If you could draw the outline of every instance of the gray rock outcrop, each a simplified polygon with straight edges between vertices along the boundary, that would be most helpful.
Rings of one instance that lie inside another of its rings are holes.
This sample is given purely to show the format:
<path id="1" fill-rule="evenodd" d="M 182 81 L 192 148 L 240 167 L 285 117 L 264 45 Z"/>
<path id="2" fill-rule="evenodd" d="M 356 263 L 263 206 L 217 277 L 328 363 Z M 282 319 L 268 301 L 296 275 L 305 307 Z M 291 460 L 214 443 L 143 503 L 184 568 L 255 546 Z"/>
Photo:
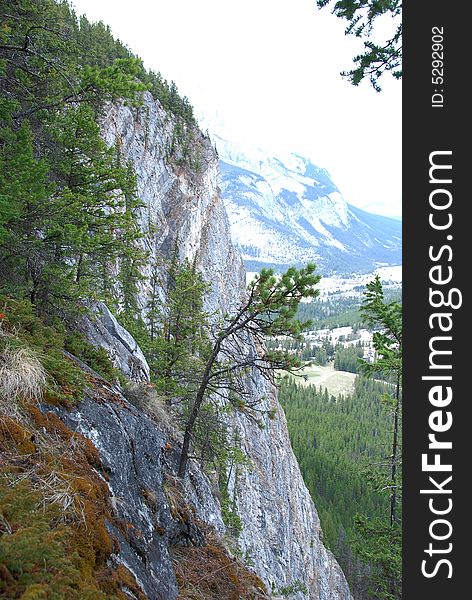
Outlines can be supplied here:
<path id="1" fill-rule="evenodd" d="M 145 357 L 138 344 L 129 332 L 121 326 L 105 304 L 101 302 L 94 302 L 89 305 L 91 314 L 82 316 L 77 322 L 77 327 L 87 338 L 94 345 L 105 349 L 114 366 L 122 372 L 126 378 L 132 381 L 149 381 L 150 369 Z"/>
<path id="2" fill-rule="evenodd" d="M 127 401 L 119 392 L 98 378 L 93 387 L 88 388 L 79 406 L 69 411 L 59 407 L 42 406 L 43 411 L 51 410 L 61 417 L 68 427 L 91 440 L 99 452 L 101 466 L 109 491 L 115 519 L 107 524 L 108 531 L 118 542 L 119 550 L 110 560 L 117 564 L 122 564 L 130 571 L 149 600 L 175 600 L 179 592 L 170 553 L 170 546 L 198 545 L 203 537 L 194 518 L 176 519 L 172 513 L 171 498 L 179 493 L 178 484 L 172 474 L 178 459 L 177 445 L 169 442 L 172 438 L 166 428 L 153 421 Z M 211 525 L 218 531 L 224 531 L 219 504 L 212 495 L 208 481 L 198 468 L 193 465 L 185 483 L 185 510 L 195 510 L 194 516 Z"/>

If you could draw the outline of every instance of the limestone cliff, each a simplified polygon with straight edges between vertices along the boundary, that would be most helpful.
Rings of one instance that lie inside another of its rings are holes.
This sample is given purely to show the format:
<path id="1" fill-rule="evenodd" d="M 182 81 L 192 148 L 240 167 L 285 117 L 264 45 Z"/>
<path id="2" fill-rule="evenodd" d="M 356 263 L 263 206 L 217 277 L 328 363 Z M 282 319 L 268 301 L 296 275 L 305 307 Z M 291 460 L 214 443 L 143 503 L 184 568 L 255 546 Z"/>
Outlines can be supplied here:
<path id="1" fill-rule="evenodd" d="M 141 228 L 145 236 L 144 244 L 151 255 L 149 265 L 156 255 L 170 255 L 176 248 L 180 258 L 195 259 L 198 267 L 212 283 L 213 292 L 207 300 L 209 310 L 224 309 L 240 297 L 244 279 L 244 271 L 241 256 L 232 243 L 227 215 L 219 194 L 218 182 L 219 170 L 218 158 L 209 139 L 197 129 L 185 126 L 177 134 L 175 119 L 146 93 L 144 106 L 137 108 L 109 105 L 102 126 L 103 136 L 110 145 L 118 144 L 126 160 L 130 161 L 137 175 L 138 195 L 144 205 L 139 217 Z M 141 300 L 145 305 L 147 289 L 144 285 Z M 189 146 L 185 155 L 181 152 L 184 145 Z"/>
<path id="2" fill-rule="evenodd" d="M 241 257 L 232 244 L 227 216 L 218 190 L 218 158 L 208 138 L 198 131 L 177 131 L 175 120 L 149 95 L 145 95 L 144 106 L 137 108 L 115 105 L 108 107 L 102 125 L 103 135 L 109 144 L 118 144 L 125 158 L 130 161 L 136 172 L 139 195 L 144 205 L 139 216 L 146 248 L 154 256 L 169 254 L 176 248 L 181 258 L 195 260 L 199 269 L 212 284 L 212 292 L 207 300 L 208 310 L 228 310 L 244 293 L 244 273 Z M 232 474 L 231 489 L 243 527 L 239 542 L 242 554 L 266 584 L 269 591 L 279 591 L 291 585 L 307 590 L 294 593 L 291 598 L 318 600 L 349 600 L 351 596 L 343 573 L 331 553 L 324 548 L 317 512 L 302 479 L 296 459 L 291 448 L 284 414 L 278 403 L 276 392 L 262 378 L 249 383 L 253 395 L 261 400 L 265 409 L 275 409 L 275 419 L 265 418 L 265 427 L 261 429 L 241 416 L 235 417 L 232 425 L 237 429 L 252 466 Z M 158 489 L 162 482 L 156 474 L 148 481 L 148 475 L 157 468 L 140 459 L 139 465 L 131 465 L 128 451 L 115 452 L 116 444 L 110 437 L 110 431 L 122 432 L 128 449 L 143 444 L 148 447 L 146 454 L 152 461 L 153 448 L 160 452 L 164 445 L 150 424 L 140 424 L 135 413 L 106 410 L 103 415 L 93 414 L 98 411 L 87 404 L 68 419 L 94 442 L 111 470 L 117 471 L 114 496 L 130 490 L 127 469 L 133 467 L 133 479 L 144 477 L 147 487 Z M 224 530 L 218 502 L 211 496 L 210 487 L 196 465 L 192 465 L 193 480 L 199 482 L 188 495 L 202 519 L 212 523 L 220 531 Z M 143 567 L 143 559 L 129 551 L 123 559 L 147 589 L 156 589 L 151 581 L 163 567 L 170 573 L 168 554 L 164 547 L 144 554 L 147 566 Z M 148 540 L 156 538 L 155 527 L 144 506 L 130 508 L 130 521 L 141 520 Z M 176 596 L 175 582 L 170 575 L 167 591 L 149 594 L 149 598 L 160 598 L 163 593 L 170 599 Z M 102 317 L 101 326 L 113 337 L 113 322 Z M 116 365 L 128 361 L 114 345 Z M 148 290 L 144 282 L 141 291 L 140 304 L 144 307 Z M 147 369 L 144 363 L 139 371 L 141 380 Z M 104 430 L 92 423 L 103 421 Z M 129 352 L 129 343 L 123 346 L 123 352 Z M 93 341 L 101 344 L 98 333 Z M 110 347 L 110 339 L 101 345 Z M 138 360 L 134 349 L 133 360 Z"/>

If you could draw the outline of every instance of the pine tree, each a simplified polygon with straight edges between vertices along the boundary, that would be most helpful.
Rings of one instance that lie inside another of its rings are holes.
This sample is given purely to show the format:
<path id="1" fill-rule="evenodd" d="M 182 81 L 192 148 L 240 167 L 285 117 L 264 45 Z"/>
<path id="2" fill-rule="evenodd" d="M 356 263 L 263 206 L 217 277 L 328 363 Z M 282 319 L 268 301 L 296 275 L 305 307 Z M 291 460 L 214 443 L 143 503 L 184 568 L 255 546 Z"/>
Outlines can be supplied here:
<path id="1" fill-rule="evenodd" d="M 222 389 L 229 390 L 228 399 L 233 402 L 251 418 L 254 406 L 248 406 L 245 401 L 245 376 L 252 371 L 256 371 L 273 383 L 277 370 L 297 371 L 301 366 L 300 358 L 286 350 L 267 350 L 264 346 L 265 337 L 287 336 L 296 339 L 301 339 L 301 331 L 309 324 L 300 322 L 295 317 L 299 303 L 303 298 L 316 296 L 318 291 L 315 287 L 321 277 L 314 274 L 316 266 L 311 264 L 299 270 L 292 267 L 280 277 L 276 277 L 272 269 L 263 269 L 249 286 L 246 298 L 233 315 L 226 315 L 220 324 L 215 328 L 211 347 L 206 358 L 204 369 L 186 421 L 180 462 L 178 471 L 179 477 L 184 477 L 186 473 L 190 447 L 196 423 L 206 402 L 213 394 L 221 393 Z M 251 342 L 255 344 L 257 350 L 248 352 L 243 351 Z"/>
<path id="2" fill-rule="evenodd" d="M 54 142 L 46 158 L 36 159 L 33 152 L 33 135 L 28 120 L 23 120 L 17 132 L 10 128 L 3 128 L 2 133 L 5 140 L 0 156 L 3 174 L 0 179 L 2 206 L 9 208 L 1 216 L 3 242 L 0 248 L 1 268 L 13 292 L 27 295 L 40 310 L 47 311 L 76 303 L 80 299 L 86 297 L 96 298 L 107 297 L 102 285 L 103 266 L 106 270 L 123 255 L 131 261 L 138 260 L 140 253 L 134 242 L 141 236 L 133 214 L 139 202 L 131 192 L 134 180 L 128 170 L 116 164 L 114 149 L 107 147 L 101 137 L 92 107 L 80 105 L 63 111 L 48 128 L 50 139 Z"/>
<path id="3" fill-rule="evenodd" d="M 11 3 L 0 33 L 0 70 L 1 74 L 0 127 L 0 272 L 4 289 L 21 296 L 28 296 L 41 312 L 62 311 L 66 304 L 70 308 L 84 296 L 110 298 L 113 291 L 107 274 L 119 256 L 129 256 L 131 265 L 137 260 L 138 246 L 134 243 L 139 236 L 134 213 L 137 206 L 132 177 L 126 168 L 116 163 L 113 149 L 108 149 L 101 138 L 97 121 L 105 101 L 121 99 L 131 104 L 138 103 L 146 84 L 138 79 L 141 65 L 123 46 L 113 40 L 107 29 L 102 40 L 103 27 L 89 25 L 88 29 L 97 44 L 84 48 L 80 27 L 66 2 L 23 0 Z"/>
<path id="4" fill-rule="evenodd" d="M 334 6 L 332 12 L 338 17 L 347 21 L 346 35 L 353 35 L 364 40 L 364 52 L 354 57 L 355 68 L 342 73 L 354 85 L 358 85 L 364 78 L 368 78 L 375 90 L 380 92 L 379 78 L 385 73 L 390 72 L 395 79 L 400 79 L 402 75 L 401 67 L 402 55 L 402 25 L 399 19 L 402 11 L 402 0 L 334 0 Z M 392 31 L 385 41 L 377 42 L 372 41 L 371 36 L 375 29 L 378 18 L 383 17 L 385 23 L 385 15 L 390 16 L 392 20 Z M 333 0 L 317 0 L 317 5 L 321 8 L 331 3 Z"/>
<path id="5" fill-rule="evenodd" d="M 44 266 L 44 257 L 47 253 L 52 262 L 53 257 L 43 225 L 50 216 L 51 209 L 49 200 L 56 187 L 48 179 L 48 163 L 44 160 L 35 158 L 33 152 L 33 137 L 29 121 L 24 120 L 18 130 L 14 131 L 12 127 L 5 127 L 0 130 L 0 269 L 5 291 L 15 294 L 25 289 L 33 304 L 36 300 Z"/>
<path id="6" fill-rule="evenodd" d="M 385 302 L 382 284 L 378 274 L 373 281 L 367 284 L 361 309 L 361 313 L 366 322 L 377 329 L 373 332 L 373 344 L 377 357 L 373 363 L 362 361 L 361 370 L 367 376 L 380 376 L 392 382 L 395 390 L 393 396 L 385 395 L 383 399 L 390 407 L 393 421 L 392 432 L 391 452 L 389 462 L 390 477 L 386 485 L 390 492 L 390 505 L 389 518 L 391 526 L 398 521 L 397 509 L 400 484 L 398 480 L 398 470 L 401 460 L 399 442 L 400 429 L 402 364 L 402 307 L 398 301 Z"/>
<path id="7" fill-rule="evenodd" d="M 161 279 L 159 288 L 156 272 L 151 280 L 154 288 L 148 306 L 147 321 L 150 333 L 150 340 L 148 346 L 148 354 L 153 380 L 157 390 L 169 400 L 172 398 L 174 402 L 187 400 L 195 391 L 208 345 L 207 329 L 208 325 L 208 316 L 203 307 L 204 295 L 209 291 L 209 286 L 204 280 L 202 276 L 188 260 L 181 261 L 174 255 L 164 274 L 165 281 Z M 162 290 L 162 299 L 159 293 L 158 288 Z"/>

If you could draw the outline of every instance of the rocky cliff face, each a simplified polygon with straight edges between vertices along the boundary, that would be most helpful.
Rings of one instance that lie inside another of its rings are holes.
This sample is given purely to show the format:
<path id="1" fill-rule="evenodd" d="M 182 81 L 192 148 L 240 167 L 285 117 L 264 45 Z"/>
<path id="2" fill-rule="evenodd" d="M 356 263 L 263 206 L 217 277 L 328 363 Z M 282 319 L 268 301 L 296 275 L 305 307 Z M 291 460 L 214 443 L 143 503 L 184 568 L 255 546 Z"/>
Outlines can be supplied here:
<path id="1" fill-rule="evenodd" d="M 195 260 L 198 267 L 212 283 L 213 293 L 208 300 L 208 309 L 213 310 L 228 307 L 231 302 L 239 299 L 244 279 L 244 271 L 241 256 L 232 245 L 227 215 L 219 194 L 218 181 L 218 159 L 210 141 L 198 129 L 177 131 L 175 120 L 147 93 L 143 107 L 137 108 L 110 105 L 102 124 L 103 136 L 110 145 L 118 144 L 126 160 L 130 161 L 137 175 L 138 193 L 144 205 L 139 217 L 141 228 L 145 235 L 145 245 L 151 256 L 149 265 L 156 256 L 169 256 L 176 250 L 181 258 Z M 143 285 L 141 302 L 145 305 L 147 288 Z M 189 147 L 185 155 L 182 150 L 183 145 Z"/>
<path id="2" fill-rule="evenodd" d="M 196 465 L 192 465 L 183 486 L 172 474 L 178 461 L 178 444 L 168 424 L 155 418 L 151 419 L 127 400 L 119 391 L 91 372 L 93 382 L 87 390 L 79 406 L 72 410 L 44 405 L 41 410 L 56 413 L 71 430 L 90 439 L 99 452 L 101 476 L 108 486 L 114 518 L 106 524 L 120 551 L 112 555 L 111 562 L 114 567 L 122 565 L 131 573 L 148 600 L 174 600 L 179 595 L 171 548 L 200 547 L 204 538 L 203 523 L 221 533 L 225 530 L 218 503 L 213 496 L 207 479 Z"/>
<path id="3" fill-rule="evenodd" d="M 227 310 L 240 299 L 244 289 L 244 272 L 240 255 L 232 245 L 228 220 L 218 189 L 218 158 L 209 140 L 197 131 L 182 141 L 182 133 L 177 140 L 175 121 L 147 94 L 144 105 L 138 109 L 121 106 L 110 106 L 103 121 L 103 134 L 109 145 L 119 143 L 125 158 L 131 162 L 137 174 L 139 196 L 144 204 L 139 219 L 145 236 L 145 245 L 152 255 L 169 254 L 176 248 L 181 258 L 193 259 L 213 288 L 206 308 Z M 295 592 L 292 598 L 318 600 L 347 600 L 351 598 L 343 573 L 331 554 L 324 547 L 316 509 L 304 484 L 290 444 L 285 418 L 277 400 L 276 393 L 262 378 L 247 383 L 252 386 L 251 393 L 263 403 L 262 408 L 275 410 L 275 419 L 265 418 L 265 428 L 261 429 L 241 416 L 234 418 L 234 427 L 238 429 L 243 447 L 252 465 L 233 473 L 230 486 L 243 527 L 239 542 L 243 555 L 266 584 L 269 591 L 280 591 L 288 586 L 305 591 Z M 97 445 L 110 471 L 116 474 L 116 495 L 128 494 L 129 520 L 140 523 L 150 541 L 156 536 L 151 517 L 141 501 L 132 508 L 133 497 L 140 498 L 132 488 L 141 485 L 157 491 L 162 484 L 151 458 L 164 447 L 158 435 L 139 421 L 135 413 L 107 409 L 102 415 L 93 414 L 99 410 L 86 405 L 70 418 L 80 430 Z M 149 598 L 175 598 L 175 580 L 169 575 L 167 586 L 158 592 L 151 581 L 162 567 L 170 574 L 168 552 L 158 543 L 153 552 L 146 554 L 147 568 L 142 567 L 143 558 L 130 550 L 123 559 L 149 592 Z M 188 493 L 202 519 L 223 530 L 219 505 L 211 496 L 210 488 L 197 466 L 193 464 L 194 480 L 200 482 Z M 140 458 L 138 464 L 132 462 L 132 448 L 143 445 L 142 456 L 150 456 L 150 464 Z M 120 356 L 119 346 L 114 344 L 115 364 L 129 362 L 129 356 Z M 190 143 L 190 158 L 182 155 L 183 142 Z M 145 307 L 147 288 L 143 284 L 140 303 Z M 95 343 L 110 347 L 110 339 L 101 342 L 97 333 Z M 120 434 L 124 440 L 123 448 L 116 450 Z M 108 335 L 113 336 L 113 327 L 108 327 L 101 319 Z M 139 369 L 133 363 L 142 378 L 146 365 Z M 133 360 L 137 361 L 137 351 L 133 349 Z M 129 340 L 123 347 L 129 353 Z"/>

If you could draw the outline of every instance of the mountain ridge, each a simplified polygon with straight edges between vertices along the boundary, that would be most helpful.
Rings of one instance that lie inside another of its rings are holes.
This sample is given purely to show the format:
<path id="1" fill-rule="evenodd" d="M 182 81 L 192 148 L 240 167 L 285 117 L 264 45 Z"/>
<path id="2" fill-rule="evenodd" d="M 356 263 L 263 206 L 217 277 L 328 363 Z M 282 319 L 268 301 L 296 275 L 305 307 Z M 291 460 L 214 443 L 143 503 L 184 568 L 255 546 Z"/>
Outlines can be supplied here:
<path id="1" fill-rule="evenodd" d="M 326 169 L 314 165 L 309 159 L 295 153 L 283 158 L 271 156 L 258 149 L 241 150 L 237 145 L 215 136 L 220 162 L 222 196 L 229 216 L 233 240 L 240 249 L 247 269 L 256 270 L 263 266 L 271 266 L 279 270 L 293 264 L 299 266 L 310 260 L 316 261 L 323 275 L 338 273 L 369 272 L 380 266 L 401 264 L 401 220 L 368 212 L 347 203 Z"/>

